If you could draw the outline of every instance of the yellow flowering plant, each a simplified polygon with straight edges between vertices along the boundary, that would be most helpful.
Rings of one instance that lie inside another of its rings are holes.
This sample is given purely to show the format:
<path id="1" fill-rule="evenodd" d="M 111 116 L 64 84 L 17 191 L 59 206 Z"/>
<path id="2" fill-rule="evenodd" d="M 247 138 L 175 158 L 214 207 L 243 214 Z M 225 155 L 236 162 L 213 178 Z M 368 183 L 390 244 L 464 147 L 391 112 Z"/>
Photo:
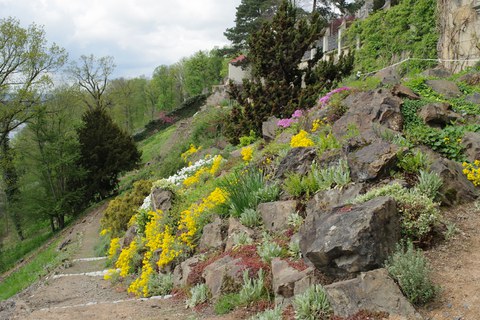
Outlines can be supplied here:
<path id="1" fill-rule="evenodd" d="M 253 158 L 253 150 L 251 146 L 249 146 L 241 149 L 242 160 L 246 162 L 246 163 L 250 162 Z"/>
<path id="2" fill-rule="evenodd" d="M 183 153 L 182 152 L 181 157 L 184 161 L 184 162 L 188 163 L 188 159 L 194 154 L 201 150 L 201 146 L 200 145 L 197 149 L 194 144 L 191 144 L 189 149 Z"/>
<path id="3" fill-rule="evenodd" d="M 292 148 L 303 147 L 307 147 L 314 146 L 315 144 L 313 140 L 309 138 L 309 134 L 304 130 L 302 130 L 296 135 L 295 135 L 291 138 L 290 145 Z"/>
<path id="4" fill-rule="evenodd" d="M 471 163 L 463 162 L 463 172 L 466 176 L 468 180 L 469 180 L 476 186 L 480 186 L 480 160 L 475 160 L 473 164 Z"/>

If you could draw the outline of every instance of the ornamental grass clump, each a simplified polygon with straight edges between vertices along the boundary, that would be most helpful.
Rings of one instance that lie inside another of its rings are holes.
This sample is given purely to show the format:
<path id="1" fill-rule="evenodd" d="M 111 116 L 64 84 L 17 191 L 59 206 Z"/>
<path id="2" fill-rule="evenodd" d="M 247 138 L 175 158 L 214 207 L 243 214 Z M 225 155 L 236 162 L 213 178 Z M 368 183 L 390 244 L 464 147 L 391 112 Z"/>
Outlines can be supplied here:
<path id="1" fill-rule="evenodd" d="M 254 168 L 249 168 L 242 172 L 236 172 L 230 177 L 226 177 L 220 183 L 221 188 L 228 194 L 227 206 L 230 208 L 229 213 L 234 217 L 239 217 L 245 209 L 256 209 L 259 200 L 256 195 L 257 191 L 264 187 L 265 183 L 265 179 L 263 173 Z"/>
<path id="2" fill-rule="evenodd" d="M 239 303 L 243 305 L 247 305 L 253 302 L 258 301 L 262 299 L 267 298 L 268 294 L 265 285 L 265 277 L 263 269 L 260 269 L 257 275 L 257 279 L 250 277 L 248 270 L 244 270 L 243 275 L 243 284 L 238 294 L 239 298 Z"/>
<path id="3" fill-rule="evenodd" d="M 415 187 L 415 191 L 426 196 L 431 199 L 435 200 L 438 194 L 439 189 L 443 186 L 443 180 L 438 173 L 434 172 L 428 172 L 423 170 L 419 170 L 419 179 L 417 184 Z"/>
<path id="4" fill-rule="evenodd" d="M 409 301 L 416 305 L 422 305 L 432 300 L 438 291 L 438 288 L 430 281 L 430 269 L 426 258 L 421 250 L 416 250 L 410 240 L 406 244 L 402 243 L 398 245 L 396 250 L 392 256 L 386 261 L 386 268 L 391 276 L 396 280 L 405 295 Z"/>
<path id="5" fill-rule="evenodd" d="M 295 319 L 300 320 L 329 320 L 333 312 L 324 289 L 321 285 L 317 284 L 308 288 L 302 295 L 297 295 L 293 301 L 293 304 L 295 312 Z"/>

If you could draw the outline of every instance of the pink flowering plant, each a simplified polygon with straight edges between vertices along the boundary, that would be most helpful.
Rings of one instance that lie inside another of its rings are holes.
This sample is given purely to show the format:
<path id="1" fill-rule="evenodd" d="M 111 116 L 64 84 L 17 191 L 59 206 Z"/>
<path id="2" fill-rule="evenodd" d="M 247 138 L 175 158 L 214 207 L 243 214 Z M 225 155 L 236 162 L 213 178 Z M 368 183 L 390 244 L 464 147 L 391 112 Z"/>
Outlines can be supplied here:
<path id="1" fill-rule="evenodd" d="M 287 128 L 291 126 L 293 125 L 291 124 L 297 123 L 299 118 L 300 118 L 304 115 L 303 114 L 302 110 L 297 110 L 292 114 L 291 118 L 283 119 L 282 119 L 277 122 L 277 126 L 281 127 L 282 128 Z"/>
<path id="2" fill-rule="evenodd" d="M 331 98 L 334 94 L 339 93 L 343 91 L 347 91 L 352 89 L 348 87 L 341 87 L 331 91 L 324 96 L 319 99 L 319 103 L 320 107 L 325 107 L 329 102 Z"/>

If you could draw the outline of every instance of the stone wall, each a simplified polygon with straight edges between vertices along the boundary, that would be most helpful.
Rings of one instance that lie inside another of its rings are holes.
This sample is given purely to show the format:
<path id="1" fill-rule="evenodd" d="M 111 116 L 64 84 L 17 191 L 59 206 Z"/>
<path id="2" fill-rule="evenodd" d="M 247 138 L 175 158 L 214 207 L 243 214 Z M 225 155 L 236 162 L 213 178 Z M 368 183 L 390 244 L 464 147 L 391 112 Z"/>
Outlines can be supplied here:
<path id="1" fill-rule="evenodd" d="M 440 38 L 438 44 L 439 58 L 443 60 L 463 60 L 461 61 L 444 61 L 443 63 L 446 68 L 454 72 L 460 71 L 467 67 L 475 64 L 475 61 L 464 61 L 468 60 L 480 59 L 480 0 L 437 0 L 438 5 Z"/>

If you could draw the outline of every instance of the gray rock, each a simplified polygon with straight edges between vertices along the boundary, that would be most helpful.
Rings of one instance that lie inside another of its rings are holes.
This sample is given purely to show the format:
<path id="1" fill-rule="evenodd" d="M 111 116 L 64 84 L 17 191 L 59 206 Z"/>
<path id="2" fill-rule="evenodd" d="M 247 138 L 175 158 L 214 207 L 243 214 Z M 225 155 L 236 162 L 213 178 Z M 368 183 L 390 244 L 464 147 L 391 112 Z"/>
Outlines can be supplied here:
<path id="1" fill-rule="evenodd" d="M 475 200 L 479 196 L 478 191 L 470 181 L 466 177 L 463 173 L 463 168 L 461 164 L 451 160 L 443 158 L 437 155 L 433 163 L 430 168 L 432 172 L 437 172 L 444 182 L 438 193 L 441 204 L 447 206 L 453 206 L 458 204 L 465 203 Z"/>
<path id="2" fill-rule="evenodd" d="M 224 240 L 227 234 L 227 230 L 221 218 L 217 217 L 214 221 L 204 226 L 201 238 L 200 237 L 199 250 L 204 251 L 212 249 L 223 249 L 225 244 Z"/>
<path id="3" fill-rule="evenodd" d="M 282 131 L 275 139 L 275 143 L 284 144 L 290 144 L 291 139 L 293 135 L 293 133 L 288 131 Z"/>
<path id="4" fill-rule="evenodd" d="M 443 128 L 452 122 L 457 120 L 461 118 L 461 116 L 453 111 L 450 104 L 446 103 L 442 103 L 438 102 L 439 103 L 430 103 L 426 105 L 421 109 L 419 113 L 419 117 L 424 121 L 424 123 L 432 127 Z"/>
<path id="5" fill-rule="evenodd" d="M 462 144 L 465 149 L 465 153 L 467 157 L 470 162 L 474 162 L 476 160 L 480 160 L 480 133 L 474 132 L 466 132 L 462 140 Z"/>
<path id="6" fill-rule="evenodd" d="M 397 145 L 382 141 L 376 141 L 371 144 L 349 153 L 347 156 L 348 164 L 350 169 L 352 181 L 361 182 L 378 179 L 388 176 L 390 171 L 396 164 L 398 160 L 397 154 L 401 150 Z"/>
<path id="7" fill-rule="evenodd" d="M 243 283 L 242 275 L 241 271 L 245 268 L 241 265 L 241 259 L 234 259 L 230 256 L 226 256 L 209 265 L 203 270 L 202 276 L 214 299 L 217 299 L 222 293 L 222 286 L 225 281 L 233 282 L 239 284 Z"/>
<path id="8" fill-rule="evenodd" d="M 172 206 L 172 203 L 174 198 L 174 194 L 172 191 L 159 188 L 154 188 L 151 193 L 152 206 L 154 211 L 159 210 L 163 210 L 161 211 L 166 212 L 170 210 Z"/>
<path id="9" fill-rule="evenodd" d="M 192 271 L 194 266 L 200 261 L 198 257 L 194 256 L 184 261 L 180 264 L 175 267 L 173 274 L 173 279 L 174 287 L 176 288 L 180 288 L 185 286 L 189 284 L 188 281 L 189 276 Z"/>
<path id="10" fill-rule="evenodd" d="M 276 178 L 280 178 L 284 177 L 286 173 L 291 172 L 302 174 L 306 174 L 310 169 L 311 164 L 316 157 L 316 149 L 313 147 L 309 147 L 305 148 L 301 147 L 302 148 L 293 148 L 289 150 L 287 154 L 278 167 L 276 174 L 275 173 Z"/>
<path id="11" fill-rule="evenodd" d="M 363 184 L 350 184 L 343 188 L 336 188 L 323 191 L 316 193 L 307 203 L 306 208 L 306 212 L 307 216 L 311 213 L 329 209 L 338 206 L 345 204 L 359 195 L 363 187 Z"/>
<path id="12" fill-rule="evenodd" d="M 459 81 L 464 82 L 470 85 L 476 85 L 480 84 L 480 72 L 476 72 L 472 73 L 469 73 L 462 76 L 458 79 Z"/>
<path id="13" fill-rule="evenodd" d="M 384 69 L 376 73 L 374 76 L 380 79 L 380 80 L 383 85 L 390 84 L 396 84 L 400 82 L 401 78 L 401 77 L 398 72 L 396 67 L 391 67 Z"/>
<path id="14" fill-rule="evenodd" d="M 447 98 L 456 98 L 461 96 L 462 94 L 457 85 L 453 82 L 445 80 L 427 80 L 426 83 L 431 89 Z"/>
<path id="15" fill-rule="evenodd" d="M 480 104 L 480 93 L 475 92 L 475 93 L 472 94 L 465 97 L 465 100 L 472 103 L 476 104 Z"/>
<path id="16" fill-rule="evenodd" d="M 401 131 L 403 127 L 403 117 L 400 108 L 403 100 L 398 97 L 393 95 L 389 90 L 383 89 L 375 90 L 350 94 L 342 103 L 347 109 L 345 114 L 333 124 L 332 131 L 336 138 L 340 139 L 349 133 L 349 128 L 354 127 L 359 130 L 359 135 L 365 141 L 370 142 L 378 138 L 372 128 L 373 122 L 395 131 Z"/>
<path id="17" fill-rule="evenodd" d="M 396 84 L 392 89 L 392 94 L 401 98 L 405 98 L 413 100 L 418 100 L 421 98 L 416 94 L 409 88 L 401 84 Z"/>
<path id="18" fill-rule="evenodd" d="M 314 283 L 314 269 L 310 267 L 302 271 L 300 271 L 292 267 L 285 261 L 279 258 L 274 258 L 271 263 L 272 273 L 272 285 L 275 296 L 275 301 L 277 305 L 280 304 L 288 303 L 294 295 L 303 293 L 310 285 Z"/>
<path id="19" fill-rule="evenodd" d="M 426 70 L 421 74 L 428 77 L 445 78 L 452 76 L 452 72 L 440 66 L 430 69 Z"/>
<path id="20" fill-rule="evenodd" d="M 244 233 L 251 237 L 253 237 L 254 233 L 254 231 L 240 223 L 238 219 L 231 217 L 230 217 L 228 221 L 229 226 L 228 229 L 226 242 L 225 251 L 231 250 L 234 246 L 235 245 L 234 240 L 235 235 L 240 233 Z"/>
<path id="21" fill-rule="evenodd" d="M 337 207 L 327 212 L 312 213 L 307 219 L 310 223 L 305 222 L 300 229 L 301 239 L 300 244 L 303 255 L 314 264 L 317 269 L 329 276 L 345 276 L 371 270 L 381 266 L 395 247 L 400 238 L 400 225 L 399 216 L 394 199 L 387 197 L 378 197 L 360 205 Z"/>
<path id="22" fill-rule="evenodd" d="M 343 317 L 347 317 L 362 310 L 367 310 L 381 312 L 387 312 L 390 316 L 401 317 L 408 319 L 423 319 L 404 296 L 394 281 L 388 276 L 388 272 L 384 269 L 378 269 L 369 272 L 363 273 L 354 279 L 334 283 L 324 287 L 335 315 Z"/>
<path id="23" fill-rule="evenodd" d="M 122 248 L 124 248 L 128 247 L 135 238 L 136 237 L 138 232 L 137 227 L 136 225 L 132 225 L 132 226 L 128 228 L 122 240 Z"/>
<path id="24" fill-rule="evenodd" d="M 277 124 L 280 119 L 277 118 L 273 116 L 271 116 L 266 121 L 262 123 L 262 134 L 263 138 L 267 141 L 271 141 L 275 139 L 277 129 L 279 128 Z"/>
<path id="25" fill-rule="evenodd" d="M 287 201 L 279 201 L 259 204 L 257 209 L 260 213 L 262 217 L 263 223 L 266 229 L 273 232 L 280 231 L 288 228 L 288 218 L 291 214 L 296 212 L 296 206 L 297 204 L 295 200 L 289 200 Z"/>

